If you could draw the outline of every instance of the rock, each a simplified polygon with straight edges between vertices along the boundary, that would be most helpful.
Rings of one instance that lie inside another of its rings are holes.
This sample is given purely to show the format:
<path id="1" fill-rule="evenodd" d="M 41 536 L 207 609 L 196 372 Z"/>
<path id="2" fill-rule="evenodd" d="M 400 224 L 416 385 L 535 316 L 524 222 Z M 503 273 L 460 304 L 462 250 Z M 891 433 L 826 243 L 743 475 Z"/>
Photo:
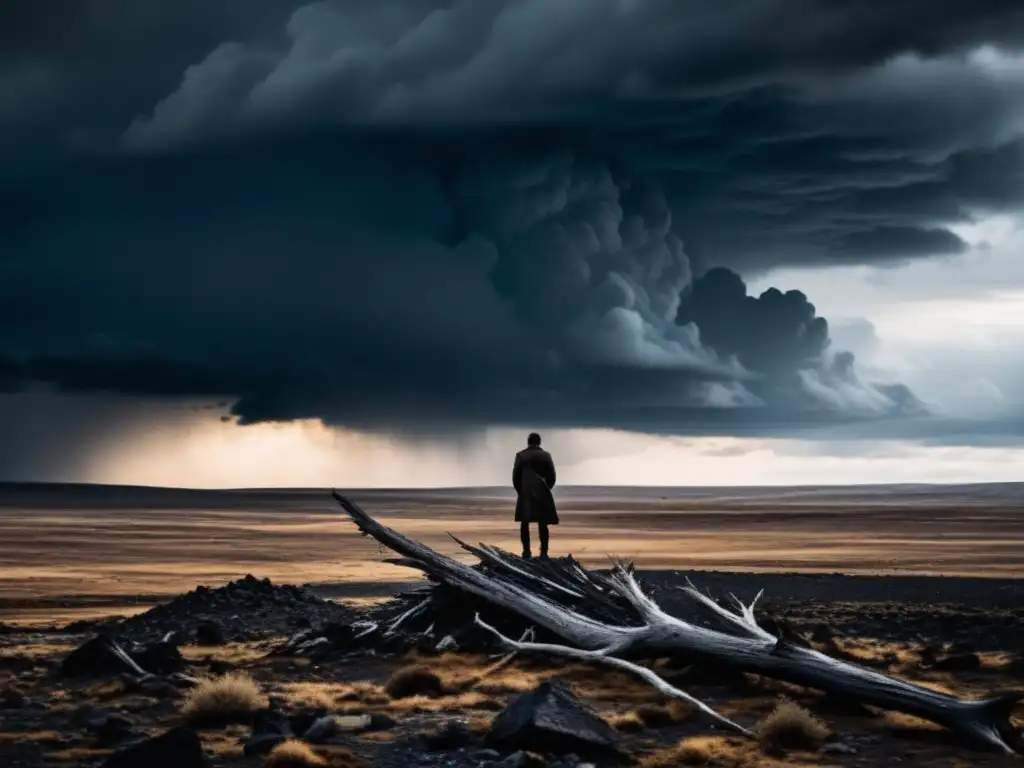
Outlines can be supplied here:
<path id="1" fill-rule="evenodd" d="M 556 679 L 544 682 L 532 691 L 518 696 L 494 721 L 486 736 L 487 745 L 503 752 L 529 751 L 548 752 L 563 755 L 571 752 L 585 756 L 597 753 L 607 757 L 609 751 L 615 751 L 619 740 L 615 731 L 592 710 L 579 701 L 568 685 Z"/>
<path id="2" fill-rule="evenodd" d="M 375 713 L 370 715 L 370 724 L 366 731 L 384 731 L 394 729 L 398 724 L 398 722 L 386 714 L 379 714 Z"/>
<path id="3" fill-rule="evenodd" d="M 195 630 L 195 641 L 198 645 L 213 646 L 222 645 L 227 642 L 227 634 L 224 628 L 218 621 L 208 620 L 199 624 Z"/>
<path id="4" fill-rule="evenodd" d="M 168 731 L 159 736 L 145 740 L 114 754 L 103 764 L 103 768 L 208 768 L 209 765 L 198 736 L 191 728 L 181 726 Z"/>
<path id="5" fill-rule="evenodd" d="M 130 655 L 137 664 L 149 673 L 160 675 L 164 675 L 181 671 L 185 666 L 185 662 L 176 644 L 172 642 L 161 641 L 142 646 L 133 647 Z"/>
<path id="6" fill-rule="evenodd" d="M 325 743 L 338 734 L 389 730 L 397 725 L 396 721 L 385 715 L 371 714 L 351 715 L 330 715 L 324 714 L 310 721 L 304 717 L 291 716 L 291 722 L 294 732 L 301 735 L 304 740 L 313 743 Z"/>
<path id="7" fill-rule="evenodd" d="M 22 692 L 14 688 L 5 688 L 0 691 L 0 709 L 20 709 L 26 705 L 26 697 Z"/>
<path id="8" fill-rule="evenodd" d="M 934 669 L 945 671 L 966 671 L 978 669 L 981 665 L 981 658 L 975 653 L 971 652 L 949 656 L 938 660 L 932 665 Z"/>
<path id="9" fill-rule="evenodd" d="M 360 730 L 360 726 L 369 724 L 369 717 L 365 715 L 341 716 L 326 715 L 314 721 L 307 729 L 297 730 L 304 741 L 315 744 L 323 744 L 339 733 L 346 730 L 353 731 Z"/>
<path id="10" fill-rule="evenodd" d="M 86 723 L 86 729 L 94 735 L 99 745 L 104 746 L 114 744 L 126 739 L 134 734 L 133 723 L 128 717 L 115 713 L 92 717 Z"/>
<path id="11" fill-rule="evenodd" d="M 182 697 L 181 688 L 171 682 L 155 677 L 142 678 L 144 679 L 129 678 L 129 682 L 126 682 L 126 690 L 133 692 L 140 693 L 162 699 L 178 699 Z"/>
<path id="12" fill-rule="evenodd" d="M 268 753 L 279 744 L 296 736 L 290 720 L 284 713 L 276 710 L 269 709 L 260 711 L 254 718 L 252 733 L 245 743 L 243 751 L 246 756 L 261 755 Z"/>
<path id="13" fill-rule="evenodd" d="M 435 751 L 446 751 L 475 746 L 480 743 L 480 737 L 471 730 L 466 722 L 461 720 L 447 721 L 440 729 L 432 733 L 421 734 L 421 738 L 428 750 Z"/>
<path id="14" fill-rule="evenodd" d="M 61 662 L 61 672 L 64 676 L 73 677 L 101 676 L 126 672 L 134 675 L 137 671 L 126 660 L 127 654 L 112 640 L 108 636 L 98 635 L 89 639 L 69 653 Z"/>
<path id="15" fill-rule="evenodd" d="M 536 755 L 522 751 L 517 751 L 495 765 L 501 768 L 543 768 L 547 765 L 545 761 Z"/>
<path id="16" fill-rule="evenodd" d="M 133 647 L 131 654 L 111 637 L 97 634 L 69 653 L 61 662 L 60 670 L 63 675 L 69 677 L 94 677 L 126 673 L 138 677 L 141 671 L 147 674 L 165 674 L 178 671 L 184 667 L 184 661 L 175 645 L 169 642 L 159 642 Z"/>
<path id="17" fill-rule="evenodd" d="M 832 743 L 828 743 L 821 747 L 820 752 L 828 754 L 841 754 L 852 755 L 857 754 L 858 750 L 855 748 L 841 742 L 834 742 Z"/>
<path id="18" fill-rule="evenodd" d="M 458 650 L 458 643 L 452 635 L 447 635 L 437 643 L 434 650 L 439 653 L 443 653 Z"/>

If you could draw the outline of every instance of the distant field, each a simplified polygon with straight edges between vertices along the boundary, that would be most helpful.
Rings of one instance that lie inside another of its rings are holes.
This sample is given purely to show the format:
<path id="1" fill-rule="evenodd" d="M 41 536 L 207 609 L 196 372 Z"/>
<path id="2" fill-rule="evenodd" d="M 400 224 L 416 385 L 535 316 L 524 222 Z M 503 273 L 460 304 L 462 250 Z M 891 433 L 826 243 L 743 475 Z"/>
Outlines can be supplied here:
<path id="1" fill-rule="evenodd" d="M 386 594 L 389 582 L 409 581 L 415 574 L 383 562 L 388 555 L 373 542 L 357 535 L 325 491 L 192 491 L 84 486 L 0 485 L 0 618 L 126 610 L 204 584 L 216 584 L 250 573 L 283 582 L 349 582 L 357 595 Z M 714 489 L 570 488 L 557 491 L 564 524 L 553 532 L 554 555 L 570 552 L 588 564 L 601 565 L 612 555 L 634 559 L 641 568 L 662 570 L 693 569 L 1024 577 L 1024 485 L 1003 484 L 972 486 L 889 486 L 845 488 L 722 488 Z M 512 520 L 513 496 L 503 488 L 436 491 L 361 491 L 351 495 L 368 510 L 392 526 L 448 553 L 459 551 L 447 533 L 516 550 L 519 534 Z"/>

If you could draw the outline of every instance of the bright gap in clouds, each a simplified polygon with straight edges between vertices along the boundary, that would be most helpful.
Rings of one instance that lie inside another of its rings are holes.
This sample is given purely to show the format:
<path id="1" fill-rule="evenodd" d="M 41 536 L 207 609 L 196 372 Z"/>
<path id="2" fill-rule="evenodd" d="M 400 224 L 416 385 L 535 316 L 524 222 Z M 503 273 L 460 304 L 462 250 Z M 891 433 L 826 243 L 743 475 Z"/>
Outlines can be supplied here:
<path id="1" fill-rule="evenodd" d="M 124 435 L 94 453 L 81 469 L 82 481 L 184 487 L 448 487 L 509 485 L 514 452 L 523 446 L 525 430 L 490 429 L 456 442 L 415 442 L 328 428 L 317 422 L 245 426 L 222 422 L 205 412 L 157 426 L 140 424 L 134 434 Z M 809 441 L 649 436 L 608 430 L 546 431 L 545 442 L 555 456 L 562 485 L 720 486 L 739 485 L 809 485 L 901 482 L 977 482 L 1016 479 L 1024 449 L 926 447 L 890 442 L 817 443 Z"/>
<path id="2" fill-rule="evenodd" d="M 827 269 L 790 269 L 774 271 L 750 282 L 754 294 L 774 285 L 784 289 L 798 285 L 812 300 L 819 313 L 829 319 L 834 348 L 854 351 L 864 376 L 903 381 L 937 413 L 963 418 L 990 418 L 1001 413 L 1020 413 L 1024 408 L 1024 267 L 1024 227 L 1020 218 L 1000 216 L 979 219 L 975 224 L 953 228 L 971 247 L 959 256 L 920 260 L 888 267 L 831 267 Z"/>

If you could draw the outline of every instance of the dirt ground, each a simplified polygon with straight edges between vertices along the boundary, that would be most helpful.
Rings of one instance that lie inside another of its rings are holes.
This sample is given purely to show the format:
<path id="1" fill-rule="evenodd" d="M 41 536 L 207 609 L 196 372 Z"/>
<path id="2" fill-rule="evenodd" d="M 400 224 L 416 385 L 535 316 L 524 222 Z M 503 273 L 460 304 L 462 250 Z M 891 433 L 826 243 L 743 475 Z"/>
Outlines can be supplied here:
<path id="1" fill-rule="evenodd" d="M 704 765 L 731 768 L 830 766 L 888 767 L 893 765 L 991 768 L 1024 764 L 1019 758 L 977 751 L 930 723 L 894 713 L 842 711 L 815 692 L 753 676 L 719 684 L 691 676 L 691 672 L 655 665 L 659 673 L 737 722 L 755 729 L 784 698 L 798 703 L 826 725 L 828 735 L 821 745 L 841 743 L 846 751 L 791 749 L 780 753 L 715 729 L 684 706 L 677 708 L 649 686 L 628 675 L 603 668 L 525 657 L 493 674 L 486 673 L 494 659 L 453 654 L 436 657 L 360 657 L 317 662 L 268 655 L 273 642 L 183 649 L 193 675 L 206 676 L 213 665 L 251 676 L 268 701 L 272 696 L 284 709 L 322 708 L 335 714 L 387 715 L 397 724 L 390 729 L 345 737 L 323 752 L 332 766 L 394 768 L 416 765 L 455 768 L 499 764 L 486 761 L 481 747 L 426 750 L 421 739 L 454 721 L 464 722 L 474 731 L 482 734 L 499 711 L 519 694 L 554 676 L 569 683 L 580 699 L 621 731 L 622 748 L 637 766 Z M 97 765 L 118 746 L 103 743 L 88 724 L 93 718 L 114 714 L 130 723 L 134 733 L 155 735 L 184 722 L 182 693 L 139 693 L 117 679 L 66 681 L 55 673 L 60 661 L 82 637 L 25 634 L 6 638 L 0 649 L 0 690 L 18 692 L 27 704 L 0 710 L 0 764 L 13 768 Z M 920 657 L 911 645 L 881 643 L 863 638 L 843 640 L 843 652 L 867 666 L 966 697 L 981 697 L 995 690 L 1024 686 L 1024 670 L 1009 668 L 1006 654 L 984 654 L 982 667 L 968 672 L 936 672 L 920 667 Z M 201 729 L 202 741 L 216 768 L 257 768 L 264 759 L 242 754 L 250 728 L 242 723 Z M 383 688 L 395 671 L 414 665 L 435 671 L 445 684 L 445 693 L 392 699 Z M 646 706 L 673 712 L 671 719 L 651 727 L 637 724 L 636 713 Z M 676 762 L 673 754 L 681 744 L 709 748 L 708 761 Z"/>
<path id="2" fill-rule="evenodd" d="M 358 536 L 325 491 L 195 491 L 93 487 L 0 485 L 0 621 L 35 623 L 139 610 L 202 583 L 216 585 L 249 573 L 281 583 L 319 583 L 348 598 L 380 598 L 411 578 L 409 570 L 383 563 L 387 555 L 372 541 Z M 848 488 L 674 489 L 557 489 L 563 524 L 553 531 L 553 554 L 571 553 L 588 566 L 604 567 L 611 555 L 633 560 L 644 570 L 705 570 L 766 572 L 965 576 L 1014 578 L 1024 576 L 1024 492 L 1019 485 L 950 486 L 905 486 Z M 461 552 L 447 534 L 517 550 L 519 534 L 511 520 L 514 499 L 504 488 L 444 491 L 364 491 L 352 496 L 381 520 L 449 555 Z"/>
<path id="3" fill-rule="evenodd" d="M 824 629 L 837 640 L 829 651 L 874 669 L 972 699 L 1024 686 L 1024 511 L 1015 486 L 977 488 L 630 490 L 569 489 L 560 496 L 564 524 L 554 533 L 558 548 L 600 567 L 612 554 L 637 559 L 644 583 L 669 612 L 686 577 L 717 596 L 734 592 L 746 600 L 765 588 L 764 614 L 778 616 L 803 633 Z M 17 699 L 15 706 L 0 705 L 0 765 L 28 768 L 98 764 L 114 747 L 99 744 L 86 724 L 98 714 L 117 714 L 138 733 L 156 734 L 183 721 L 181 695 L 142 693 L 117 680 L 69 681 L 56 674 L 61 658 L 90 635 L 55 628 L 77 618 L 136 612 L 201 584 L 215 586 L 249 572 L 282 583 L 312 583 L 312 591 L 356 605 L 383 598 L 415 576 L 382 560 L 389 555 L 356 534 L 321 491 L 202 492 L 0 486 L 0 624 L 0 694 Z M 421 736 L 458 719 L 481 731 L 514 696 L 553 676 L 567 680 L 580 698 L 621 729 L 626 752 L 642 767 L 690 764 L 740 768 L 756 766 L 1023 766 L 1021 759 L 978 752 L 928 723 L 889 713 L 839 710 L 815 692 L 750 676 L 728 682 L 704 680 L 692 670 L 660 669 L 673 682 L 741 723 L 754 728 L 785 696 L 826 722 L 830 740 L 853 751 L 789 750 L 782 755 L 717 732 L 698 718 L 680 716 L 656 727 L 636 726 L 636 708 L 668 703 L 657 691 L 622 673 L 525 657 L 495 674 L 483 674 L 492 660 L 462 655 L 423 657 L 352 657 L 321 661 L 268 655 L 276 640 L 215 647 L 185 646 L 190 674 L 201 677 L 227 670 L 251 675 L 262 693 L 290 707 L 319 706 L 339 714 L 386 714 L 397 723 L 391 730 L 348 736 L 340 753 L 327 755 L 332 766 L 484 765 L 477 751 L 425 752 Z M 391 525 L 446 553 L 458 550 L 445 532 L 514 549 L 509 496 L 501 490 L 355 493 L 358 502 Z M 203 730 L 202 740 L 218 768 L 256 768 L 263 759 L 243 757 L 244 724 Z M 426 665 L 446 681 L 446 694 L 393 699 L 381 687 L 393 672 L 411 664 Z M 942 644 L 979 657 L 977 668 L 939 672 L 925 660 L 926 648 Z M 693 747 L 680 762 L 679 744 Z"/>

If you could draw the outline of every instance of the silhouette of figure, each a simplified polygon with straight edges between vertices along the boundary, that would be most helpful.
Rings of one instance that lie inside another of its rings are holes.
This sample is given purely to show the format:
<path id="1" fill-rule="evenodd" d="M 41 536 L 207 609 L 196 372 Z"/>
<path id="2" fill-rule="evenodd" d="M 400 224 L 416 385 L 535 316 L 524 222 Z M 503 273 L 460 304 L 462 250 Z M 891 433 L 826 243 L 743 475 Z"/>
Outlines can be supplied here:
<path id="1" fill-rule="evenodd" d="M 515 520 L 519 522 L 524 559 L 532 557 L 529 524 L 537 523 L 541 549 L 540 558 L 548 558 L 549 526 L 559 524 L 559 519 L 551 489 L 555 486 L 556 474 L 552 456 L 541 447 L 541 436 L 532 432 L 527 438 L 527 447 L 516 454 L 513 471 L 513 485 L 517 493 Z"/>

